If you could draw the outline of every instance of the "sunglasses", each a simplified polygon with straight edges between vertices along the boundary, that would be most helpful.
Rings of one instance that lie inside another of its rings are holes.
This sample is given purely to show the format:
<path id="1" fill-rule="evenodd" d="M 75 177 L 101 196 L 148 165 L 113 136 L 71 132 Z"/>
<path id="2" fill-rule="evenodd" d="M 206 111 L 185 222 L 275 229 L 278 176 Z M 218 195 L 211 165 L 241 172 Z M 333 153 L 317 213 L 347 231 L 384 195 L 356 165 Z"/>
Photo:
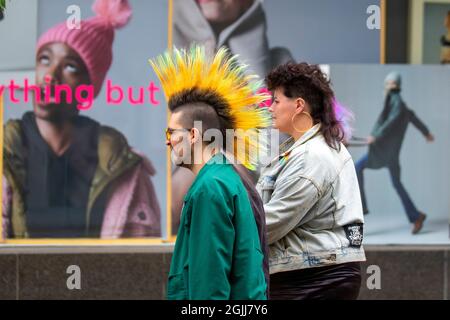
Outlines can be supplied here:
<path id="1" fill-rule="evenodd" d="M 165 132 L 166 136 L 166 138 L 169 142 L 170 141 L 173 133 L 177 131 L 189 131 L 192 129 L 188 128 L 182 128 L 176 129 L 170 128 L 166 128 Z"/>

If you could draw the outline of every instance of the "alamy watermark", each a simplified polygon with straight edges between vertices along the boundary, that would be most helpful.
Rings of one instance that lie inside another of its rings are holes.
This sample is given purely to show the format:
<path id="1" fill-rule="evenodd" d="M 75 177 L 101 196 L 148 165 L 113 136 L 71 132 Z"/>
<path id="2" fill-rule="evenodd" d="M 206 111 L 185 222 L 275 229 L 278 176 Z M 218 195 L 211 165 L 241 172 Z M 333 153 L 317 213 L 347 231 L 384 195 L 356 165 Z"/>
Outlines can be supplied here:
<path id="1" fill-rule="evenodd" d="M 381 268 L 377 265 L 371 265 L 367 267 L 367 274 L 369 275 L 366 281 L 366 285 L 369 290 L 381 290 Z"/>
<path id="2" fill-rule="evenodd" d="M 71 265 L 66 269 L 66 273 L 70 275 L 67 279 L 66 281 L 66 285 L 68 290 L 81 290 L 81 268 L 77 265 Z"/>
<path id="3" fill-rule="evenodd" d="M 371 5 L 367 7 L 366 13 L 369 15 L 366 21 L 366 25 L 369 30 L 380 30 L 381 28 L 381 10 L 380 6 L 376 5 Z"/>

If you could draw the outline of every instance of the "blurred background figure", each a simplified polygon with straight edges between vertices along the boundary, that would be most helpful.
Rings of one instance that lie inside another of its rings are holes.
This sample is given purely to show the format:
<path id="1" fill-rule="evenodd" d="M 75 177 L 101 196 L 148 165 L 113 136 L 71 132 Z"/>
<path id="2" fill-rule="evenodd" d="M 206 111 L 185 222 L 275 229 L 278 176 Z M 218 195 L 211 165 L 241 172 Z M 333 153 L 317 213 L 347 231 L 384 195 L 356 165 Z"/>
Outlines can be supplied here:
<path id="1" fill-rule="evenodd" d="M 173 33 L 174 45 L 179 48 L 188 48 L 194 43 L 205 46 L 207 53 L 211 55 L 220 47 L 227 46 L 232 54 L 238 54 L 240 61 L 249 65 L 248 73 L 257 75 L 263 78 L 273 67 L 294 59 L 288 49 L 278 47 L 270 48 L 268 43 L 266 18 L 261 0 L 174 0 L 174 28 Z M 195 178 L 192 173 L 184 168 L 176 167 L 173 172 L 172 181 L 172 233 L 176 235 L 183 203 L 183 198 Z M 256 182 L 257 177 L 248 173 L 252 180 Z M 245 169 L 241 172 L 245 174 Z"/>
<path id="2" fill-rule="evenodd" d="M 4 11 L 5 7 L 6 3 L 5 5 L 5 0 L 0 0 L 0 21 L 3 20 L 4 16 Z"/>
<path id="3" fill-rule="evenodd" d="M 222 46 L 227 46 L 233 54 L 239 54 L 241 61 L 250 65 L 249 71 L 263 77 L 275 66 L 293 59 L 288 49 L 284 48 L 270 48 L 268 43 L 266 17 L 260 0 L 174 0 L 174 43 L 178 48 L 189 47 L 193 42 L 204 45 L 210 54 Z"/>
<path id="4" fill-rule="evenodd" d="M 385 102 L 384 107 L 375 125 L 371 135 L 366 139 L 369 146 L 369 152 L 356 163 L 356 167 L 361 194 L 364 214 L 369 212 L 365 195 L 363 171 L 367 168 L 372 169 L 388 168 L 390 173 L 392 183 L 400 198 L 409 220 L 413 225 L 412 233 L 417 234 L 422 228 L 427 215 L 418 211 L 400 180 L 400 172 L 399 155 L 406 131 L 409 123 L 412 123 L 424 135 L 428 142 L 433 142 L 434 138 L 426 126 L 417 117 L 413 111 L 407 108 L 400 94 L 402 85 L 401 75 L 397 72 L 391 72 L 385 79 Z"/>
<path id="5" fill-rule="evenodd" d="M 441 36 L 441 63 L 444 64 L 450 64 L 450 11 L 448 11 L 447 15 L 444 22 L 444 25 L 447 29 L 447 34 Z"/>

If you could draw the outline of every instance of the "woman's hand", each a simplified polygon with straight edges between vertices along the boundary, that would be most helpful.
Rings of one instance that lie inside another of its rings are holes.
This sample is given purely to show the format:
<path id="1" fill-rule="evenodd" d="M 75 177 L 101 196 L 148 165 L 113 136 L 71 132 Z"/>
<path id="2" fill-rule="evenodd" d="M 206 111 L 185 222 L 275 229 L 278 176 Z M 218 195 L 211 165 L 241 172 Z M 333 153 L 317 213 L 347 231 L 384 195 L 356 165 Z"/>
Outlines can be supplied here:
<path id="1" fill-rule="evenodd" d="M 434 142 L 435 138 L 434 137 L 430 132 L 426 137 L 427 142 L 431 143 Z"/>
<path id="2" fill-rule="evenodd" d="M 368 145 L 369 145 L 373 144 L 376 140 L 376 138 L 372 136 L 368 136 L 366 141 Z"/>

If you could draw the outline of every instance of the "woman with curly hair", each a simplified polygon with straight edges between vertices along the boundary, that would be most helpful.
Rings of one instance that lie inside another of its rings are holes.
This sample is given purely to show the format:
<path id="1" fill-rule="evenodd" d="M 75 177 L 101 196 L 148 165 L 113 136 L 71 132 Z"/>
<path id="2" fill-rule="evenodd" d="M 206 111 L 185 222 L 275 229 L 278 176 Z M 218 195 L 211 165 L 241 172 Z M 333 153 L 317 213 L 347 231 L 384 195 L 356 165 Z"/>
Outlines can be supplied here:
<path id="1" fill-rule="evenodd" d="M 271 286 L 270 291 L 271 299 L 357 299 L 361 282 L 360 262 L 366 260 L 362 245 L 363 231 L 363 215 L 357 177 L 351 156 L 343 144 L 345 134 L 342 123 L 337 118 L 334 108 L 334 94 L 326 77 L 317 65 L 288 63 L 275 68 L 266 78 L 267 86 L 273 93 L 273 103 L 269 109 L 272 113 L 274 127 L 291 137 L 280 147 L 280 155 L 262 170 L 257 189 L 264 202 L 270 255 Z"/>

